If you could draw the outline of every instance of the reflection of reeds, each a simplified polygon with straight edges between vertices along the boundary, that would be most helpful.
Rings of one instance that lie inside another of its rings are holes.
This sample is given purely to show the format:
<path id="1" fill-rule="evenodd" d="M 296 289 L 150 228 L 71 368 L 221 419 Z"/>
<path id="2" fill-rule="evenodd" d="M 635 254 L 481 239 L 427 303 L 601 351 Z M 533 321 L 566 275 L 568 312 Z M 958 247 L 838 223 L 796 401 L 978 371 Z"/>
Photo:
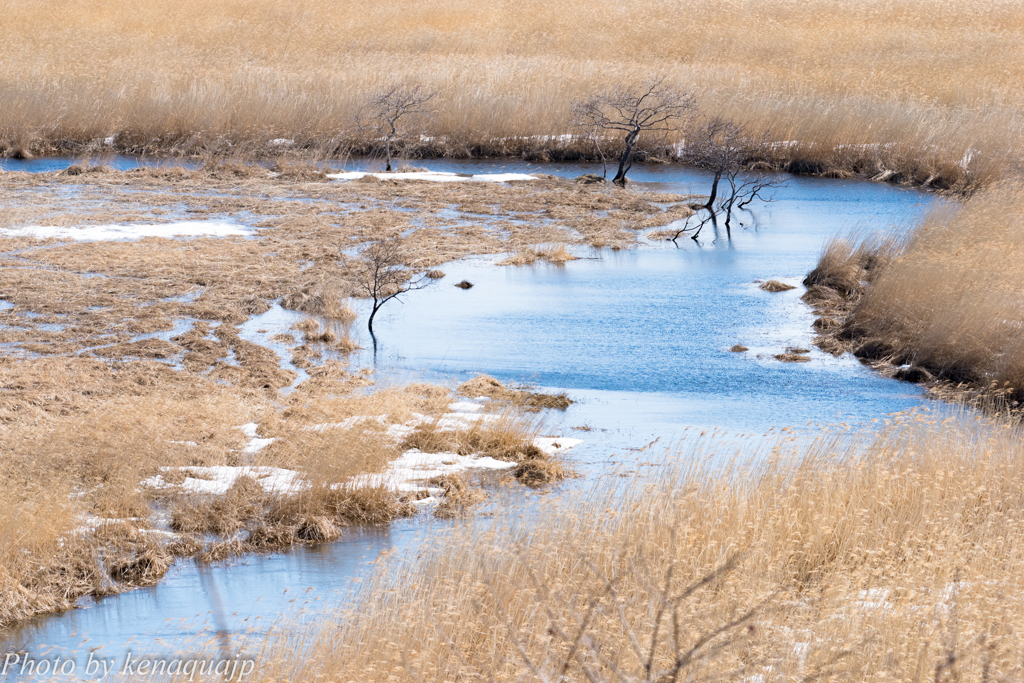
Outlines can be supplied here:
<path id="1" fill-rule="evenodd" d="M 264 675 L 284 679 L 433 680 L 494 679 L 621 681 L 663 680 L 647 673 L 670 671 L 682 663 L 681 680 L 805 680 L 809 678 L 912 680 L 922 671 L 935 672 L 953 660 L 960 680 L 984 680 L 984 673 L 1017 679 L 1022 671 L 1015 644 L 1024 625 L 1024 565 L 1019 558 L 1024 542 L 1024 437 L 1019 428 L 970 420 L 904 416 L 878 431 L 849 436 L 827 432 L 807 442 L 787 438 L 744 453 L 744 463 L 728 464 L 726 445 L 703 442 L 682 458 L 668 457 L 656 474 L 636 474 L 526 514 L 519 509 L 483 529 L 454 529 L 415 556 L 381 566 L 341 621 L 264 642 Z"/>
<path id="2" fill-rule="evenodd" d="M 5 103 L 0 139 L 9 154 L 32 149 L 37 153 L 71 142 L 74 149 L 231 153 L 335 155 L 348 146 L 373 148 L 369 134 L 354 130 L 355 113 L 385 81 L 411 81 L 440 92 L 408 152 L 433 154 L 502 153 L 537 159 L 591 155 L 593 146 L 582 139 L 569 141 L 571 101 L 646 75 L 668 73 L 673 82 L 696 95 L 704 112 L 729 116 L 775 141 L 773 156 L 795 170 L 867 175 L 949 185 L 994 177 L 1021 147 L 1024 65 L 1019 40 L 1024 14 L 1018 5 L 989 1 L 947 7 L 940 15 L 924 0 L 899 3 L 813 0 L 797 4 L 736 5 L 728 0 L 709 0 L 680 10 L 670 0 L 644 0 L 626 7 L 608 0 L 585 4 L 528 1 L 512 13 L 494 13 L 469 0 L 386 3 L 269 0 L 255 7 L 184 0 L 171 6 L 151 0 L 129 0 L 114 13 L 90 4 L 50 2 L 16 3 L 4 8 L 5 59 L 0 70 L 0 100 Z M 651 138 L 649 149 L 658 154 L 660 140 Z"/>

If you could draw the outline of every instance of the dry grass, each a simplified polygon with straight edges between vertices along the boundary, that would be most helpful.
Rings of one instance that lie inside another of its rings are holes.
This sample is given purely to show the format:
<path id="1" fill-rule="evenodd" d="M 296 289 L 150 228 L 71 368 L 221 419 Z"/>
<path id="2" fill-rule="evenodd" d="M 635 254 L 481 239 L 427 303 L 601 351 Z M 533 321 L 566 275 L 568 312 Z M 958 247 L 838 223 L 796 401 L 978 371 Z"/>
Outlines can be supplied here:
<path id="1" fill-rule="evenodd" d="M 0 99 L 6 103 L 0 138 L 11 156 L 51 150 L 258 154 L 273 157 L 294 153 L 332 156 L 375 147 L 351 122 L 373 92 L 389 81 L 410 82 L 438 92 L 433 111 L 416 131 L 427 136 L 405 150 L 408 155 L 516 154 L 535 159 L 592 155 L 590 144 L 542 138 L 570 133 L 570 106 L 573 100 L 643 76 L 667 74 L 673 84 L 694 93 L 706 114 L 723 114 L 778 142 L 771 161 L 798 171 L 866 175 L 951 187 L 992 179 L 1020 161 L 1024 56 L 1020 42 L 1024 12 L 1018 4 L 994 0 L 946 7 L 940 14 L 924 0 L 752 4 L 718 0 L 680 8 L 668 0 L 646 0 L 626 6 L 607 0 L 588 3 L 529 1 L 512 12 L 463 0 L 417 4 L 272 0 L 261 4 L 131 1 L 112 8 L 96 2 L 68 4 L 53 0 L 28 4 L 7 0 L 0 8 L 6 59 L 0 71 Z M 660 140 L 651 139 L 647 151 L 661 155 Z M 295 143 L 272 144 L 280 137 Z"/>
<path id="2" fill-rule="evenodd" d="M 626 486 L 603 486 L 520 518 L 518 510 L 487 530 L 452 530 L 444 543 L 403 561 L 386 563 L 336 624 L 321 624 L 309 632 L 292 632 L 263 644 L 261 680 L 428 680 L 489 679 L 623 681 L 662 680 L 649 673 L 680 668 L 679 680 L 1017 680 L 1024 674 L 1017 647 L 1024 624 L 1022 604 L 1024 529 L 1024 436 L 1019 427 L 964 419 L 906 416 L 878 431 L 851 436 L 825 433 L 809 441 L 782 441 L 742 455 L 749 466 L 733 463 L 712 441 L 694 445 L 684 458 L 670 457 L 657 474 L 639 475 Z"/>
<path id="3" fill-rule="evenodd" d="M 1005 394 L 1011 402 L 1024 398 L 1024 307 L 1020 293 L 1024 290 L 1024 272 L 1018 255 L 1022 250 L 1024 191 L 1018 182 L 1002 182 L 962 203 L 942 206 L 924 218 L 901 244 L 834 244 L 828 247 L 817 269 L 808 277 L 808 297 L 818 306 L 821 315 L 815 326 L 822 335 L 820 345 L 834 352 L 849 350 L 889 374 L 899 372 L 901 379 L 926 382 L 934 378 L 978 390 Z"/>
<path id="4" fill-rule="evenodd" d="M 539 261 L 544 261 L 556 265 L 562 265 L 569 261 L 575 260 L 579 258 L 567 250 L 565 244 L 557 244 L 553 245 L 542 245 L 531 248 L 522 249 L 499 262 L 498 265 L 508 265 L 515 266 L 532 265 Z"/>
<path id="5" fill-rule="evenodd" d="M 466 516 L 471 506 L 483 500 L 485 496 L 479 488 L 472 487 L 463 476 L 456 474 L 450 474 L 432 478 L 428 481 L 429 485 L 443 488 L 444 496 L 441 502 L 435 509 L 434 515 L 441 519 L 452 519 Z"/>
<path id="6" fill-rule="evenodd" d="M 415 494 L 399 493 L 383 485 L 357 481 L 358 476 L 381 472 L 402 453 L 401 444 L 387 434 L 387 427 L 424 416 L 436 422 L 452 402 L 452 391 L 434 384 L 374 385 L 369 371 L 351 374 L 334 361 L 311 369 L 311 377 L 285 399 L 269 401 L 263 389 L 228 384 L 154 361 L 107 362 L 96 359 L 51 357 L 26 360 L 5 359 L 0 365 L 0 383 L 5 389 L 0 406 L 0 484 L 7 493 L 0 521 L 0 626 L 40 613 L 68 609 L 83 595 L 102 595 L 157 581 L 169 567 L 173 556 L 194 556 L 203 561 L 219 561 L 237 554 L 333 540 L 348 527 L 383 524 L 414 512 Z M 494 455 L 530 457 L 534 416 L 523 417 L 506 407 L 503 419 L 452 433 L 464 453 L 471 442 Z M 209 481 L 214 477 L 185 468 L 217 466 L 271 466 L 297 472 L 298 490 L 285 494 L 267 491 L 255 476 L 240 476 L 224 495 L 191 493 L 181 486 L 190 479 Z M 237 425 L 258 422 L 258 434 L 275 440 L 255 453 L 243 450 L 247 440 Z M 446 507 L 453 511 L 465 508 L 477 494 L 461 491 Z M 168 486 L 160 489 L 140 483 L 159 474 Z"/>
<path id="7" fill-rule="evenodd" d="M 480 375 L 458 386 L 457 392 L 469 398 L 486 397 L 503 405 L 523 408 L 534 412 L 544 409 L 553 409 L 564 410 L 573 403 L 564 392 L 557 394 L 547 394 L 540 392 L 534 392 L 508 387 L 492 377 Z"/>
<path id="8" fill-rule="evenodd" d="M 769 292 L 774 293 L 792 290 L 794 286 L 773 279 L 764 282 L 759 285 L 759 289 Z"/>

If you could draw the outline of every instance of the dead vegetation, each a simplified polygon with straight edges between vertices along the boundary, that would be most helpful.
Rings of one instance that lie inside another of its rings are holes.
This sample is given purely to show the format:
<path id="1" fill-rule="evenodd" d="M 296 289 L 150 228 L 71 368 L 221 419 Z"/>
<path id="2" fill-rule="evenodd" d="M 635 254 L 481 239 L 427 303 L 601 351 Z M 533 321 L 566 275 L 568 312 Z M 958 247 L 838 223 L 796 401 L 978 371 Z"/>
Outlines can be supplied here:
<path id="1" fill-rule="evenodd" d="M 568 262 L 579 258 L 568 251 L 565 244 L 556 244 L 554 245 L 542 245 L 531 248 L 522 249 L 498 262 L 498 265 L 519 266 L 532 265 L 539 261 L 543 261 L 555 265 L 562 265 Z"/>
<path id="2" fill-rule="evenodd" d="M 458 386 L 457 392 L 469 398 L 486 397 L 505 406 L 521 407 L 534 412 L 544 409 L 564 410 L 573 403 L 564 392 L 559 394 L 548 394 L 517 389 L 506 386 L 494 378 L 484 375 L 480 375 Z"/>
<path id="3" fill-rule="evenodd" d="M 1022 191 L 1018 182 L 1000 183 L 959 205 L 945 204 L 928 214 L 903 242 L 834 242 L 827 247 L 817 268 L 808 276 L 806 300 L 816 309 L 817 346 L 836 354 L 850 352 L 884 374 L 926 385 L 936 395 L 989 400 L 998 396 L 1001 404 L 1012 408 L 1024 398 L 1024 340 L 1021 298 L 1024 276 L 1015 256 L 1020 250 Z"/>
<path id="4" fill-rule="evenodd" d="M 443 489 L 444 495 L 441 502 L 435 509 L 434 515 L 441 519 L 451 519 L 464 517 L 473 505 L 480 502 L 485 498 L 485 494 L 480 489 L 469 484 L 463 476 L 456 474 L 438 476 L 428 480 L 427 484 Z"/>
<path id="5" fill-rule="evenodd" d="M 810 439 L 767 441 L 738 463 L 728 464 L 732 447 L 705 439 L 665 458 L 660 467 L 632 477 L 626 486 L 604 483 L 524 516 L 518 509 L 484 527 L 460 527 L 447 532 L 446 541 L 411 558 L 388 561 L 361 589 L 358 601 L 335 620 L 259 642 L 267 656 L 260 677 L 269 680 L 302 680 L 318 674 L 333 680 L 459 680 L 463 678 L 548 680 L 649 681 L 664 672 L 678 672 L 681 680 L 896 680 L 1018 680 L 1024 673 L 1016 647 L 1022 627 L 1021 572 L 1024 442 L 1019 426 L 965 418 L 901 415 L 879 430 L 851 435 L 825 431 Z M 307 657 L 286 656 L 300 647 Z"/>
<path id="6" fill-rule="evenodd" d="M 177 555 L 217 562 L 245 553 L 333 540 L 350 527 L 382 524 L 413 513 L 418 495 L 359 478 L 385 471 L 402 452 L 402 444 L 387 430 L 418 419 L 437 426 L 452 402 L 451 390 L 436 385 L 374 386 L 370 372 L 350 373 L 335 360 L 310 368 L 311 377 L 286 397 L 270 400 L 265 389 L 248 383 L 226 384 L 212 377 L 171 368 L 156 360 L 109 360 L 49 356 L 30 359 L 3 358 L 0 367 L 0 481 L 8 495 L 0 521 L 0 624 L 9 624 L 37 613 L 67 609 L 82 595 L 102 595 L 158 581 Z M 436 436 L 466 454 L 482 452 L 520 462 L 535 456 L 533 422 L 507 407 L 492 421 L 471 422 L 447 436 L 438 428 Z M 478 491 L 457 490 L 443 508 L 459 515 L 478 498 Z M 201 486 L 216 484 L 219 470 L 244 467 L 224 493 L 206 493 Z M 238 425 L 258 423 L 253 433 L 266 441 L 254 448 Z M 262 468 L 287 475 L 291 483 L 282 489 Z"/>
<path id="7" fill-rule="evenodd" d="M 532 0 L 512 14 L 494 13 L 468 0 L 416 4 L 271 0 L 255 7 L 184 0 L 171 6 L 151 0 L 130 0 L 112 9 L 50 1 L 6 4 L 3 9 L 6 58 L 0 70 L 0 100 L 6 103 L 0 134 L 0 153 L 21 159 L 46 154 L 228 154 L 269 159 L 341 157 L 360 152 L 385 154 L 386 135 L 354 124 L 374 93 L 393 83 L 437 93 L 423 122 L 406 132 L 405 156 L 517 156 L 534 161 L 597 158 L 592 139 L 572 125 L 572 103 L 632 81 L 669 73 L 669 86 L 694 95 L 704 113 L 735 121 L 756 138 L 772 141 L 762 164 L 797 172 L 844 177 L 852 175 L 956 189 L 996 178 L 1020 163 L 1022 70 L 1020 6 L 994 1 L 954 6 L 937 16 L 931 3 L 860 2 L 736 5 L 726 0 L 707 0 L 680 13 L 672 1 L 648 0 L 626 7 L 608 0 L 556 5 Z M 666 159 L 676 155 L 675 140 L 639 140 L 640 159 Z M 601 145 L 608 155 L 619 155 L 623 141 L 609 136 Z M 194 88 L 193 74 L 204 72 L 204 88 Z M 306 182 L 321 180 L 311 171 Z"/>
<path id="8" fill-rule="evenodd" d="M 772 279 L 764 282 L 759 285 L 759 289 L 769 292 L 774 293 L 792 290 L 795 286 Z"/>

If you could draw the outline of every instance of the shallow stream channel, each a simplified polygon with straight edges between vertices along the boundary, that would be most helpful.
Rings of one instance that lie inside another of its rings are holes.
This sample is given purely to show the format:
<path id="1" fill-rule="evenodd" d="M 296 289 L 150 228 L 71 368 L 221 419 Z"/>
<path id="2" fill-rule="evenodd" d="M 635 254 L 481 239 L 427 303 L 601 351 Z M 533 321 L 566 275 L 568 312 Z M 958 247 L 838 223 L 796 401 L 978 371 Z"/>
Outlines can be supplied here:
<path id="1" fill-rule="evenodd" d="M 594 486 L 594 482 L 688 453 L 681 441 L 707 432 L 740 446 L 785 430 L 806 433 L 825 425 L 857 427 L 928 403 L 917 386 L 879 377 L 850 357 L 834 358 L 811 347 L 813 315 L 800 298 L 803 287 L 773 294 L 759 289 L 757 281 L 776 279 L 795 285 L 812 269 L 827 238 L 848 233 L 902 230 L 938 199 L 919 192 L 876 183 L 790 177 L 771 202 L 740 213 L 731 238 L 705 231 L 699 245 L 684 237 L 677 244 L 644 240 L 638 248 L 622 251 L 577 249 L 580 259 L 563 265 L 495 266 L 500 257 L 474 258 L 442 265 L 447 277 L 384 308 L 375 323 L 379 345 L 377 356 L 362 350 L 354 362 L 377 365 L 377 376 L 461 382 L 481 372 L 505 382 L 529 383 L 548 391 L 566 391 L 575 404 L 546 418 L 545 433 L 584 441 L 563 457 L 581 475 L 558 488 Z M 84 599 L 79 610 L 29 621 L 15 631 L 0 635 L 0 652 L 22 651 L 41 658 L 52 652 L 84 662 L 91 652 L 122 662 L 126 653 L 170 654 L 226 636 L 232 638 L 319 619 L 343 606 L 383 553 L 415 554 L 420 547 L 442 545 L 453 524 L 487 524 L 486 516 L 448 523 L 423 514 L 379 530 L 354 532 L 340 541 L 203 567 L 181 560 L 158 585 L 98 600 Z M 463 173 L 545 173 L 573 177 L 596 170 L 592 165 L 542 164 L 508 161 L 417 161 L 432 170 Z M 634 168 L 630 174 L 636 186 L 672 192 L 707 194 L 711 176 L 701 171 L 670 165 Z M 559 492 L 536 493 L 510 486 L 492 505 L 522 507 L 522 515 Z M 809 363 L 782 363 L 771 357 L 792 346 L 811 349 Z M 61 167 L 59 159 L 36 165 L 40 171 Z M 475 285 L 466 291 L 451 285 L 463 279 Z M 736 343 L 750 348 L 745 352 L 730 352 Z"/>

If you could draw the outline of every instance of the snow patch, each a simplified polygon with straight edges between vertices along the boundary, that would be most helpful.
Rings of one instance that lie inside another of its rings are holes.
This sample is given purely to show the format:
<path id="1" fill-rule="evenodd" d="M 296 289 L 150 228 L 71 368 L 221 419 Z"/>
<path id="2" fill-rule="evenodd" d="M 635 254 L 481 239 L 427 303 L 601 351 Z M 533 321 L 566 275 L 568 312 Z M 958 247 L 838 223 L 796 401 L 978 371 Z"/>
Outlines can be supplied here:
<path id="1" fill-rule="evenodd" d="M 0 235 L 11 237 L 30 237 L 38 239 L 60 239 L 80 241 L 118 241 L 133 240 L 148 237 L 188 237 L 207 236 L 222 237 L 251 235 L 252 229 L 227 221 L 210 220 L 212 221 L 182 221 L 159 224 L 121 224 L 91 225 L 67 227 L 51 226 L 32 226 L 0 229 Z"/>
<path id="2" fill-rule="evenodd" d="M 353 479 L 353 485 L 361 487 L 384 488 L 399 492 L 413 492 L 426 491 L 432 496 L 439 496 L 444 490 L 423 486 L 420 482 L 434 477 L 467 471 L 472 469 L 491 470 L 503 470 L 516 467 L 518 463 L 501 461 L 488 457 L 465 456 L 452 453 L 424 453 L 413 448 L 391 463 L 385 473 L 361 475 Z"/>
<path id="3" fill-rule="evenodd" d="M 238 427 L 249 440 L 249 441 L 242 451 L 245 455 L 252 455 L 269 445 L 276 439 L 272 438 L 260 438 L 257 433 L 258 425 L 255 423 L 247 423 Z"/>
<path id="4" fill-rule="evenodd" d="M 368 173 L 367 172 L 353 171 L 327 174 L 327 178 L 335 180 L 355 180 L 370 176 L 380 179 L 409 180 L 418 180 L 436 182 L 502 182 L 536 180 L 535 176 L 517 173 L 491 174 L 479 174 L 473 175 L 431 171 L 419 172 Z"/>
<path id="5" fill-rule="evenodd" d="M 186 476 L 181 488 L 185 492 L 221 495 L 225 494 L 241 476 L 248 476 L 257 481 L 266 493 L 277 494 L 291 494 L 299 492 L 309 486 L 297 471 L 271 467 L 246 467 L 216 466 L 208 467 L 189 466 L 180 468 L 162 467 L 162 472 L 181 471 L 197 476 L 193 477 Z M 161 474 L 142 481 L 143 486 L 157 489 L 168 488 L 174 485 L 166 481 Z"/>
<path id="6" fill-rule="evenodd" d="M 548 455 L 552 455 L 564 452 L 584 442 L 579 439 L 547 437 L 539 437 L 533 440 L 533 444 Z"/>

